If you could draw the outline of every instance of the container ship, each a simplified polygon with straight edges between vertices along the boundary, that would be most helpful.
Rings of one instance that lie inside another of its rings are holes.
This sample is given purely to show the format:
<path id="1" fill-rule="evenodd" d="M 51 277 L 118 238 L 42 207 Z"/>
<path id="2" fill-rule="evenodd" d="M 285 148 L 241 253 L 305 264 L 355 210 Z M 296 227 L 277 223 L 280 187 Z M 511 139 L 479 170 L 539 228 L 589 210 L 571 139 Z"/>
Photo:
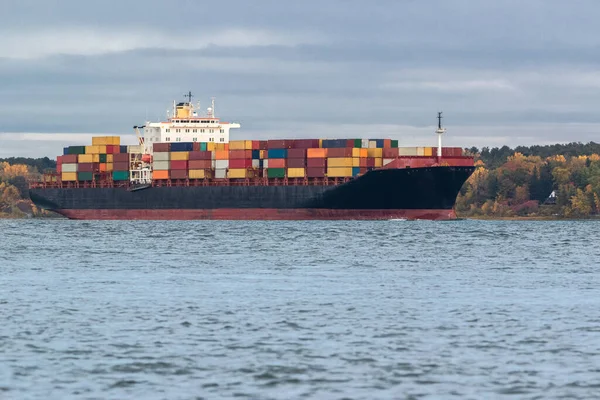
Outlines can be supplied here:
<path id="1" fill-rule="evenodd" d="M 230 130 L 240 128 L 240 124 L 220 121 L 215 115 L 214 100 L 204 113 L 199 113 L 200 105 L 193 104 L 191 92 L 184 102 L 174 103 L 164 122 L 148 122 L 142 126 L 133 126 L 139 144 L 123 146 L 118 136 L 93 137 L 91 145 L 66 147 L 58 158 L 56 171 L 45 173 L 42 179 L 30 184 L 30 197 L 35 205 L 73 219 L 182 220 L 208 219 L 245 220 L 334 220 L 426 219 L 441 220 L 456 218 L 454 206 L 459 190 L 474 170 L 474 160 L 459 148 L 442 147 L 442 114 L 438 113 L 438 147 L 404 147 L 395 139 L 304 139 L 230 140 Z"/>

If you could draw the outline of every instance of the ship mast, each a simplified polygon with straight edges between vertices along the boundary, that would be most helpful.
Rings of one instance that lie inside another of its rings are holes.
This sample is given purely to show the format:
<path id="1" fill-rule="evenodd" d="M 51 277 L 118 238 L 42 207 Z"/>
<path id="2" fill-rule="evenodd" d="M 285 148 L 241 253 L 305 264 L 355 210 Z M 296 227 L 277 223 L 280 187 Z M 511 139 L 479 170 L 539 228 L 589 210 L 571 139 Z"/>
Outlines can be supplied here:
<path id="1" fill-rule="evenodd" d="M 443 117 L 442 116 L 442 112 L 438 112 L 438 130 L 437 128 L 436 133 L 438 136 L 438 146 L 437 155 L 438 159 L 441 159 L 442 155 L 442 136 L 446 131 L 446 129 L 442 127 L 442 125 L 441 121 Z"/>

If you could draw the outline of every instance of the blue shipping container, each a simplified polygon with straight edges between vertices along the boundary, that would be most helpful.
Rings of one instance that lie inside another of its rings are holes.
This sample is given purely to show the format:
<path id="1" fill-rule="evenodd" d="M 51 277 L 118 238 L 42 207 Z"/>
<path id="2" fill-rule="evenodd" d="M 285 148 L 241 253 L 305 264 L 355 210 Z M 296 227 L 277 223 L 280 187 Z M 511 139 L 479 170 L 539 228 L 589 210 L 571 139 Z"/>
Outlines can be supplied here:
<path id="1" fill-rule="evenodd" d="M 347 147 L 347 140 L 345 139 L 331 139 L 327 140 L 323 140 L 322 143 L 322 148 L 343 148 Z"/>
<path id="2" fill-rule="evenodd" d="M 271 158 L 284 159 L 287 157 L 287 149 L 269 149 L 268 152 L 268 158 L 271 159 Z"/>
<path id="3" fill-rule="evenodd" d="M 128 152 L 127 150 L 127 146 L 125 145 L 121 145 L 120 148 L 120 153 L 123 154 L 124 154 Z"/>
<path id="4" fill-rule="evenodd" d="M 252 159 L 260 159 L 260 150 L 252 150 Z"/>
<path id="5" fill-rule="evenodd" d="M 193 151 L 193 143 L 191 142 L 173 142 L 175 143 L 171 143 L 171 152 L 178 152 Z"/>
<path id="6" fill-rule="evenodd" d="M 376 147 L 379 148 L 383 148 L 384 146 L 384 139 L 369 139 L 369 141 L 375 141 L 376 143 Z"/>
<path id="7" fill-rule="evenodd" d="M 360 171 L 360 167 L 353 167 L 352 170 L 352 176 L 354 177 L 359 175 Z"/>
<path id="8" fill-rule="evenodd" d="M 63 150 L 63 155 L 68 155 L 69 153 L 69 147 L 64 147 Z"/>

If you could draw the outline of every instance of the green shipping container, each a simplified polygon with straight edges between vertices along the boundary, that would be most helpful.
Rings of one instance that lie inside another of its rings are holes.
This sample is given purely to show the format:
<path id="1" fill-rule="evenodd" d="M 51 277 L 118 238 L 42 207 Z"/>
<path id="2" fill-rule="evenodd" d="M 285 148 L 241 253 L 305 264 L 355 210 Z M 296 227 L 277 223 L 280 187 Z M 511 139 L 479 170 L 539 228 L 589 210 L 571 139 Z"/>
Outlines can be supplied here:
<path id="1" fill-rule="evenodd" d="M 107 161 L 107 155 L 105 154 L 100 154 L 99 157 L 99 162 L 102 163 L 106 163 Z"/>
<path id="2" fill-rule="evenodd" d="M 69 146 L 68 149 L 68 154 L 70 155 L 74 155 L 74 154 L 78 155 L 81 154 L 85 154 L 85 146 Z"/>
<path id="3" fill-rule="evenodd" d="M 207 143 L 205 142 L 201 142 L 200 145 L 200 151 L 207 151 Z"/>
<path id="4" fill-rule="evenodd" d="M 394 148 L 398 148 L 398 140 L 391 140 L 391 147 Z"/>
<path id="5" fill-rule="evenodd" d="M 77 175 L 78 181 L 92 181 L 93 179 L 93 172 L 78 172 Z"/>
<path id="6" fill-rule="evenodd" d="M 285 168 L 268 168 L 267 171 L 267 177 L 270 178 L 284 178 L 285 176 Z"/>
<path id="7" fill-rule="evenodd" d="M 128 180 L 129 178 L 129 171 L 113 171 L 113 180 L 115 181 L 119 181 Z"/>
<path id="8" fill-rule="evenodd" d="M 353 143 L 353 148 L 361 148 L 362 142 L 362 140 L 360 139 L 353 139 L 354 145 Z"/>

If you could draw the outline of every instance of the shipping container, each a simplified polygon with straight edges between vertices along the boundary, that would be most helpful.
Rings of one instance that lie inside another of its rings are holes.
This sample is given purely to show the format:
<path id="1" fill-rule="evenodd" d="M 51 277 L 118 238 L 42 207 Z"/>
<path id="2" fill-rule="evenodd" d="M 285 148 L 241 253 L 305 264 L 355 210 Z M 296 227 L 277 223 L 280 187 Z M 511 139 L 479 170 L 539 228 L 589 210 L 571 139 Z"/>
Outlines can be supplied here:
<path id="1" fill-rule="evenodd" d="M 385 166 L 393 162 L 394 160 L 395 162 L 395 158 L 384 158 L 383 161 L 383 166 Z"/>
<path id="2" fill-rule="evenodd" d="M 362 139 L 347 139 L 347 146 L 345 147 L 354 148 L 360 148 L 362 143 L 361 140 Z"/>
<path id="3" fill-rule="evenodd" d="M 188 177 L 188 173 L 187 168 L 183 169 L 171 169 L 169 173 L 171 179 L 187 179 Z M 186 162 L 184 161 L 176 161 L 177 163 L 182 162 Z"/>
<path id="4" fill-rule="evenodd" d="M 120 137 L 118 136 L 104 136 L 100 137 L 92 137 L 92 145 L 120 145 Z"/>
<path id="5" fill-rule="evenodd" d="M 417 147 L 399 147 L 398 150 L 400 156 L 417 156 Z"/>
<path id="6" fill-rule="evenodd" d="M 374 163 L 374 167 L 379 168 L 377 167 L 382 167 L 383 165 L 382 160 L 383 159 L 378 157 L 378 158 L 373 159 L 375 160 Z"/>
<path id="7" fill-rule="evenodd" d="M 229 149 L 230 151 L 239 150 L 245 150 L 245 141 L 243 140 L 237 140 L 235 141 L 230 141 L 229 144 Z"/>
<path id="8" fill-rule="evenodd" d="M 85 154 L 85 146 L 69 146 L 67 149 L 67 154 Z"/>
<path id="9" fill-rule="evenodd" d="M 210 151 L 212 152 L 216 150 L 215 145 L 216 144 L 212 142 L 208 142 L 207 144 L 206 142 L 206 151 Z"/>
<path id="10" fill-rule="evenodd" d="M 253 141 L 251 140 L 246 140 L 245 143 L 245 150 L 252 150 L 253 148 Z M 231 151 L 231 148 L 230 149 Z"/>
<path id="11" fill-rule="evenodd" d="M 291 149 L 287 150 L 287 158 L 290 159 L 302 159 L 306 158 L 306 149 L 296 148 L 295 149 Z"/>
<path id="12" fill-rule="evenodd" d="M 328 157 L 327 162 L 328 169 L 330 167 L 352 167 L 353 163 L 353 158 L 351 157 L 339 158 L 334 158 Z"/>
<path id="13" fill-rule="evenodd" d="M 252 159 L 230 159 L 229 162 L 229 168 L 234 169 L 241 169 L 252 168 Z"/>
<path id="14" fill-rule="evenodd" d="M 169 170 L 158 170 L 154 169 L 152 173 L 152 178 L 156 180 L 164 180 L 169 179 Z"/>
<path id="15" fill-rule="evenodd" d="M 170 163 L 170 169 L 173 170 L 187 170 L 188 168 L 188 161 L 182 160 L 171 160 Z"/>
<path id="16" fill-rule="evenodd" d="M 74 155 L 65 155 L 61 156 L 61 162 L 62 164 L 71 163 L 77 163 L 78 159 L 78 155 Z M 75 172 L 74 170 L 73 172 Z"/>
<path id="17" fill-rule="evenodd" d="M 355 177 L 359 175 L 360 175 L 360 168 L 358 167 L 353 167 L 352 170 L 352 176 Z"/>
<path id="18" fill-rule="evenodd" d="M 188 166 L 190 170 L 194 169 L 198 170 L 203 169 L 208 169 L 212 168 L 212 161 L 210 160 L 190 160 Z"/>
<path id="19" fill-rule="evenodd" d="M 120 145 L 119 153 L 126 153 L 130 152 L 128 150 L 128 146 L 124 145 Z"/>
<path id="20" fill-rule="evenodd" d="M 325 158 L 309 158 L 305 161 L 307 162 L 307 167 L 312 168 L 319 167 L 323 168 L 326 167 L 327 163 L 327 159 Z"/>
<path id="21" fill-rule="evenodd" d="M 193 142 L 173 142 L 175 143 L 171 143 L 171 147 L 170 151 L 173 152 L 186 152 L 193 151 Z"/>
<path id="22" fill-rule="evenodd" d="M 231 150 L 230 148 L 228 157 L 230 160 L 235 159 L 251 159 L 252 157 L 252 150 Z"/>
<path id="23" fill-rule="evenodd" d="M 424 150 L 424 156 L 428 156 L 428 157 L 432 156 L 433 152 L 432 148 L 430 147 L 425 147 Z"/>
<path id="24" fill-rule="evenodd" d="M 77 168 L 77 172 L 93 172 L 97 170 L 98 170 L 97 164 L 91 163 L 79 163 Z"/>
<path id="25" fill-rule="evenodd" d="M 211 160 L 212 158 L 212 152 L 206 151 L 195 151 L 189 153 L 189 160 Z"/>
<path id="26" fill-rule="evenodd" d="M 305 168 L 288 168 L 287 170 L 287 174 L 288 178 L 304 178 L 306 173 L 306 172 Z"/>
<path id="27" fill-rule="evenodd" d="M 425 151 L 424 147 L 417 147 L 417 156 L 425 156 Z"/>
<path id="28" fill-rule="evenodd" d="M 322 148 L 343 148 L 347 147 L 347 139 L 323 139 L 321 145 Z"/>
<path id="29" fill-rule="evenodd" d="M 389 139 L 383 139 L 383 144 L 382 146 L 385 150 L 386 148 L 390 148 L 392 147 L 391 144 L 391 140 Z"/>
<path id="30" fill-rule="evenodd" d="M 77 156 L 77 162 L 82 163 L 92 163 L 93 161 L 93 154 L 81 154 Z"/>
<path id="31" fill-rule="evenodd" d="M 63 171 L 61 175 L 61 180 L 64 181 L 77 181 L 77 172 L 65 172 Z"/>
<path id="32" fill-rule="evenodd" d="M 170 152 L 170 143 L 154 143 L 153 146 L 153 151 L 154 153 L 159 152 Z M 128 147 L 128 152 L 130 152 L 129 148 Z"/>
<path id="33" fill-rule="evenodd" d="M 215 159 L 218 160 L 228 160 L 229 158 L 229 152 L 224 150 L 215 150 L 214 153 Z"/>
<path id="34" fill-rule="evenodd" d="M 227 170 L 225 169 L 216 169 L 214 170 L 215 178 L 218 179 L 225 179 L 227 174 Z"/>
<path id="35" fill-rule="evenodd" d="M 200 142 L 194 142 L 193 145 L 193 150 L 191 151 L 196 152 L 201 151 L 200 148 Z"/>
<path id="36" fill-rule="evenodd" d="M 231 168 L 228 170 L 227 177 L 230 178 L 236 179 L 245 178 L 253 178 L 254 176 L 254 171 L 243 168 Z"/>
<path id="37" fill-rule="evenodd" d="M 129 166 L 130 168 L 129 162 L 114 162 L 113 165 L 113 170 L 116 171 L 129 171 Z"/>
<path id="38" fill-rule="evenodd" d="M 77 172 L 77 180 L 80 181 L 92 181 L 94 176 L 93 172 Z"/>
<path id="39" fill-rule="evenodd" d="M 109 155 L 105 154 L 99 154 L 99 162 L 102 163 L 106 163 L 107 161 L 107 156 Z M 111 157 L 114 155 L 110 155 Z"/>
<path id="40" fill-rule="evenodd" d="M 310 168 L 306 168 L 306 176 L 310 178 L 321 178 L 325 177 L 325 172 L 326 172 L 325 168 L 321 167 L 308 167 Z"/>
<path id="41" fill-rule="evenodd" d="M 368 158 L 364 157 L 366 158 L 360 158 L 359 161 L 359 165 L 361 168 L 366 167 L 367 167 L 367 162 Z"/>
<path id="42" fill-rule="evenodd" d="M 207 170 L 206 172 L 205 169 L 190 169 L 189 172 L 189 178 L 192 179 L 201 179 L 210 178 L 210 174 L 207 174 Z M 201 160 L 196 160 L 199 161 L 203 161 Z"/>
<path id="43" fill-rule="evenodd" d="M 251 154 L 251 158 L 254 159 L 258 159 L 262 158 L 260 156 L 260 150 L 255 149 L 253 150 L 252 150 Z"/>
<path id="44" fill-rule="evenodd" d="M 367 168 L 374 168 L 375 166 L 375 159 L 373 158 L 367 158 Z"/>
<path id="45" fill-rule="evenodd" d="M 121 153 L 128 152 L 126 153 L 143 154 L 144 152 L 144 146 L 142 145 L 129 145 L 128 147 L 127 145 L 127 150 L 125 151 L 120 150 Z M 170 144 L 167 143 L 165 150 L 157 150 L 155 151 L 169 152 L 170 150 Z"/>
<path id="46" fill-rule="evenodd" d="M 229 160 L 216 160 L 215 165 L 215 169 L 227 169 L 229 166 Z"/>
<path id="47" fill-rule="evenodd" d="M 199 150 L 202 151 L 208 151 L 208 144 L 206 142 L 202 142 L 201 144 L 200 142 L 200 146 Z"/>
<path id="48" fill-rule="evenodd" d="M 116 181 L 122 181 L 129 180 L 129 171 L 119 170 L 114 170 L 112 173 L 113 180 Z"/>
<path id="49" fill-rule="evenodd" d="M 118 145 L 106 145 L 106 149 L 105 153 L 108 154 L 118 154 L 120 150 L 120 146 Z"/>
<path id="50" fill-rule="evenodd" d="M 123 153 L 119 154 L 110 155 L 112 158 L 112 162 L 129 162 L 130 158 L 129 159 L 130 155 L 126 153 Z M 167 156 L 167 161 L 169 153 L 154 153 L 154 157 L 156 158 L 156 154 L 166 154 Z M 108 155 L 107 158 L 108 160 Z"/>
<path id="51" fill-rule="evenodd" d="M 370 149 L 374 148 L 377 148 L 377 144 L 376 141 L 373 140 L 369 140 L 369 143 L 368 148 Z"/>
<path id="52" fill-rule="evenodd" d="M 293 140 L 268 140 L 267 143 L 267 149 L 271 150 L 272 149 L 288 149 L 292 147 Z"/>
<path id="53" fill-rule="evenodd" d="M 107 164 L 105 163 L 99 163 L 99 172 L 107 172 Z"/>
<path id="54" fill-rule="evenodd" d="M 185 161 L 189 160 L 189 152 L 185 151 L 180 151 L 182 152 L 171 152 L 170 155 L 170 160 L 173 161 Z"/>
<path id="55" fill-rule="evenodd" d="M 252 159 L 252 168 L 257 169 L 263 168 L 262 167 L 262 160 L 256 159 Z"/>
<path id="56" fill-rule="evenodd" d="M 327 156 L 327 149 L 321 148 L 310 148 L 312 149 L 307 149 L 307 158 L 326 158 Z"/>
<path id="57" fill-rule="evenodd" d="M 377 157 L 382 157 L 383 155 L 383 149 L 381 148 L 369 148 L 368 151 L 368 157 L 374 158 Z"/>
<path id="58" fill-rule="evenodd" d="M 330 177 L 352 177 L 353 168 L 351 166 L 349 167 L 329 167 L 328 165 L 327 172 L 327 176 Z"/>
<path id="59" fill-rule="evenodd" d="M 331 158 L 352 157 L 353 153 L 353 149 L 351 148 L 329 148 L 327 151 L 327 158 Z"/>
<path id="60" fill-rule="evenodd" d="M 287 156 L 287 149 L 275 149 L 269 148 L 267 158 L 272 159 L 285 159 Z"/>
<path id="61" fill-rule="evenodd" d="M 285 168 L 286 166 L 286 159 L 274 158 L 269 158 L 268 161 L 268 168 Z"/>
<path id="62" fill-rule="evenodd" d="M 399 156 L 399 152 L 398 148 L 384 148 L 382 154 L 383 157 L 386 158 L 394 158 Z"/>
<path id="63" fill-rule="evenodd" d="M 285 168 L 268 168 L 267 171 L 267 177 L 270 178 L 284 178 L 285 176 Z"/>
<path id="64" fill-rule="evenodd" d="M 394 148 L 398 148 L 398 140 L 391 140 L 391 147 Z"/>
<path id="65" fill-rule="evenodd" d="M 257 149 L 262 150 L 268 150 L 268 141 L 259 141 L 259 148 Z"/>
<path id="66" fill-rule="evenodd" d="M 100 161 L 100 155 L 98 154 L 93 154 L 92 157 L 92 162 L 97 163 L 101 162 Z"/>
<path id="67" fill-rule="evenodd" d="M 290 168 L 304 168 L 306 165 L 306 159 L 302 158 L 288 158 L 287 161 L 287 167 Z"/>
<path id="68" fill-rule="evenodd" d="M 109 163 L 105 164 L 107 165 L 107 172 L 112 172 L 114 169 L 114 163 Z"/>
<path id="69" fill-rule="evenodd" d="M 154 162 L 159 161 L 169 161 L 171 156 L 171 152 L 155 152 L 153 155 L 153 160 Z M 127 161 L 130 159 L 125 160 L 119 159 L 122 157 L 116 157 L 120 155 L 114 155 L 114 162 L 120 162 Z"/>
<path id="70" fill-rule="evenodd" d="M 98 154 L 100 153 L 99 148 L 99 146 L 95 145 L 91 145 L 93 146 L 85 146 L 85 154 Z"/>
<path id="71" fill-rule="evenodd" d="M 353 157 L 352 160 L 352 166 L 355 167 L 359 167 L 360 165 L 360 158 L 356 157 Z"/>
<path id="72" fill-rule="evenodd" d="M 361 145 L 360 147 L 364 149 L 370 148 L 369 147 L 369 140 L 367 139 L 361 139 Z"/>
<path id="73" fill-rule="evenodd" d="M 293 140 L 292 147 L 294 149 L 301 149 L 318 148 L 319 146 L 319 140 L 317 139 L 295 139 L 297 140 Z"/>

